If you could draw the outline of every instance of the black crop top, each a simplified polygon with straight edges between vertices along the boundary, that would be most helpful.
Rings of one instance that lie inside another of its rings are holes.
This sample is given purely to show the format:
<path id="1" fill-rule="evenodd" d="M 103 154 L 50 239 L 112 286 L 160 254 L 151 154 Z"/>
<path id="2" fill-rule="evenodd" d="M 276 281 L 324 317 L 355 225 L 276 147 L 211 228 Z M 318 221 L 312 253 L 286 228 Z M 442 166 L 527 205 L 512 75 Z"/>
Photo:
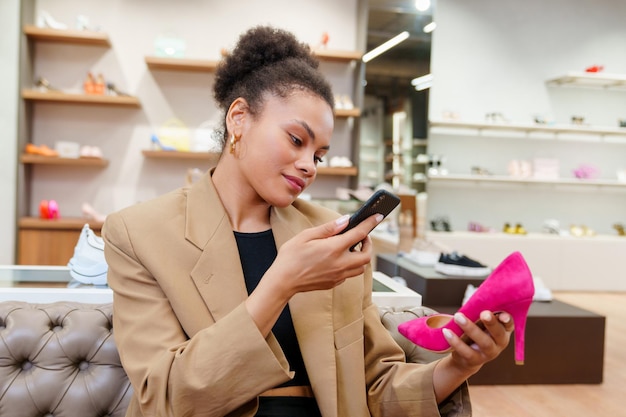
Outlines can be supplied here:
<path id="1" fill-rule="evenodd" d="M 277 255 L 277 250 L 272 231 L 268 230 L 263 232 L 249 233 L 234 232 L 238 248 L 248 294 L 254 290 L 264 274 L 272 264 Z M 283 384 L 280 386 L 310 385 L 308 376 L 300 350 L 288 304 L 280 315 L 272 330 L 282 349 L 291 368 L 295 373 L 294 379 Z"/>

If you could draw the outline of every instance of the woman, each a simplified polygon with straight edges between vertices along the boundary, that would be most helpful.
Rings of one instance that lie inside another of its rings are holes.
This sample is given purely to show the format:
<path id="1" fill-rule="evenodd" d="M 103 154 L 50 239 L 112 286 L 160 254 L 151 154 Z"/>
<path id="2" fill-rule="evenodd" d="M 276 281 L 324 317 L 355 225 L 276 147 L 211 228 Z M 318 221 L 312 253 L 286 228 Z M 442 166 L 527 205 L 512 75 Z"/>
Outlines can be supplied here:
<path id="1" fill-rule="evenodd" d="M 382 219 L 374 215 L 355 228 L 341 235 L 348 218 L 297 198 L 316 178 L 316 166 L 328 152 L 333 128 L 333 95 L 307 45 L 299 43 L 291 33 L 269 27 L 256 27 L 243 34 L 233 52 L 225 57 L 216 74 L 214 95 L 224 114 L 224 149 L 217 166 L 189 188 L 185 188 L 107 216 L 103 232 L 109 269 L 108 281 L 114 292 L 114 332 L 120 355 L 135 391 L 127 416 L 438 416 L 438 406 L 486 362 L 497 356 L 508 345 L 512 324 L 506 313 L 496 317 L 485 311 L 486 332 L 460 316 L 461 327 L 475 342 L 472 348 L 451 334 L 452 355 L 428 365 L 406 364 L 403 352 L 382 325 L 377 307 L 372 303 L 371 242 L 367 234 Z M 349 248 L 360 241 L 360 250 L 350 252 Z"/>

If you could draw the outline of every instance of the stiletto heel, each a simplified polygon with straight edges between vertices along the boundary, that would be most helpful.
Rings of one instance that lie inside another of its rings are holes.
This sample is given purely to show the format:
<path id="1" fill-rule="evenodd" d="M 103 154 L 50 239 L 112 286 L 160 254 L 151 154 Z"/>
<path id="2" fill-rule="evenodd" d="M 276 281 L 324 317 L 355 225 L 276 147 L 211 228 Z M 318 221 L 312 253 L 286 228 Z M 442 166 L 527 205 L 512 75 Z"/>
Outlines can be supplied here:
<path id="1" fill-rule="evenodd" d="M 480 314 L 483 310 L 489 310 L 496 314 L 503 312 L 509 313 L 514 321 L 515 353 L 515 360 L 517 364 L 524 364 L 524 354 L 525 332 L 527 316 L 534 294 L 534 287 L 532 275 L 522 255 L 518 252 L 514 252 L 505 259 L 478 288 L 466 303 L 459 309 L 468 319 L 478 323 Z M 436 314 L 414 319 L 399 325 L 397 330 L 409 340 L 417 345 L 429 350 L 439 352 L 446 352 L 450 350 L 450 346 L 443 333 L 443 329 L 449 329 L 460 337 L 465 337 L 462 330 L 455 322 L 452 315 L 444 314 Z"/>
<path id="2" fill-rule="evenodd" d="M 155 150 L 168 151 L 177 151 L 175 150 L 177 149 L 172 146 L 166 145 L 163 144 L 155 134 L 151 135 L 151 141 Z"/>

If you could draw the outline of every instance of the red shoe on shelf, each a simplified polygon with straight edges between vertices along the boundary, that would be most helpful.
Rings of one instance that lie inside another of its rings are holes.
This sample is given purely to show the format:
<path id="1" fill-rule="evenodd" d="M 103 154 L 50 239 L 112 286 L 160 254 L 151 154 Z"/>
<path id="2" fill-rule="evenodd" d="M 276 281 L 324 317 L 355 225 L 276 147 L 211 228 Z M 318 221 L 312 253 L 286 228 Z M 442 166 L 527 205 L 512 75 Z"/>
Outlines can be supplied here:
<path id="1" fill-rule="evenodd" d="M 604 66 L 600 65 L 592 65 L 594 66 L 590 66 L 585 69 L 585 72 L 592 73 L 602 72 L 604 70 Z"/>
<path id="2" fill-rule="evenodd" d="M 54 200 L 41 200 L 39 207 L 40 218 L 45 219 L 59 219 L 59 208 L 58 203 Z"/>
<path id="3" fill-rule="evenodd" d="M 58 157 L 58 152 L 50 148 L 46 145 L 42 145 L 38 146 L 31 143 L 27 143 L 25 149 L 25 153 L 35 155 L 39 155 L 53 157 Z"/>
<path id="4" fill-rule="evenodd" d="M 485 310 L 489 310 L 496 314 L 500 312 L 507 312 L 512 316 L 515 327 L 514 331 L 515 339 L 515 358 L 516 364 L 523 364 L 524 358 L 525 329 L 528 311 L 532 302 L 534 294 L 534 285 L 532 275 L 522 255 L 518 252 L 514 252 L 505 259 L 478 288 L 470 298 L 459 310 L 471 321 L 479 322 L 480 313 Z M 449 329 L 460 337 L 464 336 L 463 330 L 455 323 L 452 315 L 446 314 L 437 314 L 414 319 L 399 325 L 397 330 L 413 343 L 426 349 L 437 352 L 446 352 L 450 350 L 450 346 L 443 333 L 443 329 Z"/>
<path id="5" fill-rule="evenodd" d="M 89 72 L 83 84 L 83 89 L 85 94 L 95 94 L 95 79 L 92 73 L 90 72 Z"/>

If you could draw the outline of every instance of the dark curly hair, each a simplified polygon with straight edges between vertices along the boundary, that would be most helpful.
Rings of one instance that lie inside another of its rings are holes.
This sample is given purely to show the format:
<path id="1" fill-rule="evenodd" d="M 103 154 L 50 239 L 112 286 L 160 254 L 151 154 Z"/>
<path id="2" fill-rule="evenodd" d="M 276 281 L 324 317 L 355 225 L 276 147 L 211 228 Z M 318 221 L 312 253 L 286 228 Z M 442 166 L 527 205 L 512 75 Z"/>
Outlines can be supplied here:
<path id="1" fill-rule="evenodd" d="M 248 102 L 249 110 L 253 116 L 261 113 L 264 102 L 263 95 L 267 92 L 280 97 L 286 97 L 295 90 L 307 90 L 317 95 L 328 103 L 333 109 L 334 101 L 331 86 L 318 69 L 319 62 L 307 44 L 299 42 L 291 32 L 268 26 L 255 26 L 241 35 L 236 46 L 232 52 L 225 55 L 217 68 L 214 86 L 214 97 L 218 105 L 225 115 L 235 98 L 242 97 Z M 222 140 L 227 135 L 224 118 Z"/>

